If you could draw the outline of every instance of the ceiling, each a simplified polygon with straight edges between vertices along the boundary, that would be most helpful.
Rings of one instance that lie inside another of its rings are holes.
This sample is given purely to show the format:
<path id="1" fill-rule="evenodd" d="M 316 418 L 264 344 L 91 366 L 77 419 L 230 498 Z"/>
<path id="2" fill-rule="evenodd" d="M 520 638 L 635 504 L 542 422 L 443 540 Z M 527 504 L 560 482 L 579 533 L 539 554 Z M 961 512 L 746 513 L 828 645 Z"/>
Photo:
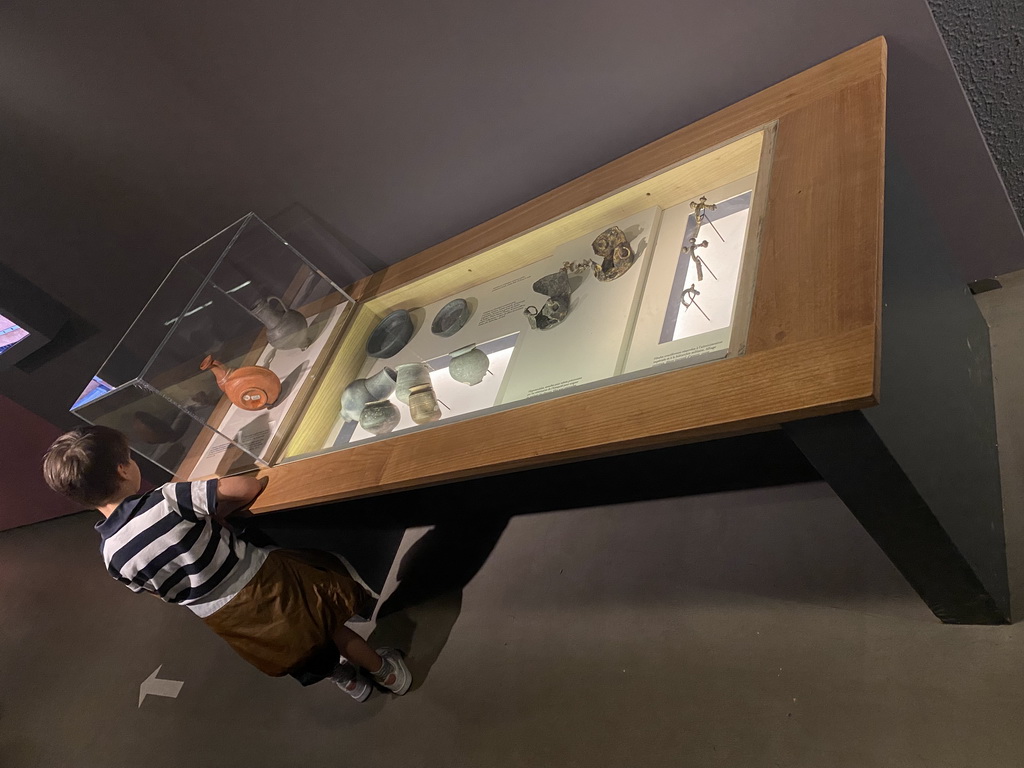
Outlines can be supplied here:
<path id="1" fill-rule="evenodd" d="M 267 219 L 299 209 L 338 236 L 373 269 L 405 258 L 757 91 L 880 34 L 889 41 L 888 154 L 910 172 L 950 245 L 955 267 L 965 281 L 1024 268 L 1024 236 L 925 0 L 776 0 L 770 3 L 657 0 L 527 0 L 513 5 L 454 0 L 433 2 L 194 2 L 156 3 L 5 0 L 0 9 L 0 261 L 54 296 L 77 316 L 72 341 L 31 370 L 0 371 L 0 391 L 58 424 L 68 423 L 67 408 L 178 256 L 252 209 Z M 938 10 L 960 18 L 955 2 L 933 0 Z"/>

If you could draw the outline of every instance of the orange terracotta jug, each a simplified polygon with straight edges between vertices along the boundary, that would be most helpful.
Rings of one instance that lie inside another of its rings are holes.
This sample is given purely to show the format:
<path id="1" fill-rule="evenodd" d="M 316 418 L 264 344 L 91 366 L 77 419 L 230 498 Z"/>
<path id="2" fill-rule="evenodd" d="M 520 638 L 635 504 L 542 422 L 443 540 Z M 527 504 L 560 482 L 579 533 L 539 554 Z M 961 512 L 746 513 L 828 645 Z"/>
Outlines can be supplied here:
<path id="1" fill-rule="evenodd" d="M 228 368 L 208 354 L 199 365 L 201 370 L 210 370 L 215 375 L 218 385 L 233 404 L 243 409 L 254 411 L 273 405 L 280 395 L 282 386 L 279 377 L 272 371 L 262 366 L 245 366 L 235 369 Z"/>

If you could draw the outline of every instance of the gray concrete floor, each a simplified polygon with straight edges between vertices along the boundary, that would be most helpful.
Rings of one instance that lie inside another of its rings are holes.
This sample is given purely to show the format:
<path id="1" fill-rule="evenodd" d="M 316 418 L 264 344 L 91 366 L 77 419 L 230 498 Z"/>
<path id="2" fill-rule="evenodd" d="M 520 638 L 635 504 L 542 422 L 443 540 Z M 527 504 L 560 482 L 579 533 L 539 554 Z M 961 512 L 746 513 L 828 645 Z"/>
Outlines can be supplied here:
<path id="1" fill-rule="evenodd" d="M 1019 627 L 944 626 L 936 620 L 825 484 L 813 483 L 513 518 L 470 584 L 365 626 L 375 640 L 408 646 L 417 684 L 404 699 L 377 694 L 360 706 L 326 683 L 306 689 L 255 673 L 186 612 L 129 594 L 102 572 L 90 516 L 78 516 L 5 533 L 0 539 L 0 761 L 4 768 L 116 766 L 399 766 L 767 766 L 845 767 L 900 766 L 1015 768 L 1024 764 L 1024 636 Z M 1009 278 L 1004 289 L 979 297 L 993 327 L 1007 521 L 1011 544 L 1022 540 L 1020 464 L 1024 418 L 1020 410 L 1021 284 Z M 440 531 L 408 530 L 399 556 L 405 565 L 397 595 L 452 558 Z M 162 677 L 185 681 L 178 699 L 149 697 L 138 707 L 138 686 L 160 664 Z M 1012 575 L 1020 580 L 1021 561 L 1011 559 Z M 386 589 L 394 592 L 399 572 L 396 566 Z"/>
<path id="2" fill-rule="evenodd" d="M 0 750 L 5 768 L 129 765 L 142 753 L 148 766 L 209 765 L 240 766 L 1017 766 L 1024 762 L 1022 638 L 1017 627 L 950 627 L 937 622 L 824 484 L 811 484 L 610 508 L 582 510 L 513 519 L 479 575 L 465 589 L 381 620 L 377 639 L 409 638 L 410 661 L 419 685 L 402 699 L 379 695 L 359 706 L 325 683 L 304 690 L 289 680 L 266 679 L 246 666 L 187 613 L 126 593 L 96 566 L 91 518 L 77 517 L 11 532 L 0 539 L 0 555 L 35 581 L 27 594 L 3 584 L 5 662 L 0 669 Z M 160 664 L 162 677 L 185 681 L 178 699 L 149 698 L 137 707 L 138 686 Z M 60 585 L 36 539 L 43 537 L 75 564 Z"/>

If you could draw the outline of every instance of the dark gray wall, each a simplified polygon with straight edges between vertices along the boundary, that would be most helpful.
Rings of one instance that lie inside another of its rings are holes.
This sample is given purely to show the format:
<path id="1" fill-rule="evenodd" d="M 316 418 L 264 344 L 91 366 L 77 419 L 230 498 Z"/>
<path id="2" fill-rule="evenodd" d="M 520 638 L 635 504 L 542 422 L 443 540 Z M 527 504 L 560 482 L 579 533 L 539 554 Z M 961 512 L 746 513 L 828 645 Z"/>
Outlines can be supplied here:
<path id="1" fill-rule="evenodd" d="M 1024 215 L 1024 6 L 1017 0 L 928 0 L 969 100 L 1019 217 Z"/>
<path id="2" fill-rule="evenodd" d="M 643 0 L 626 5 L 608 0 L 500 5 L 453 0 L 437 3 L 331 3 L 315 0 L 284 6 L 272 2 L 143 4 L 112 0 L 88 4 L 10 0 L 0 6 L 0 223 L 5 239 L 0 259 L 54 296 L 96 329 L 96 335 L 33 373 L 0 373 L 0 391 L 55 422 L 68 419 L 64 411 L 177 257 L 250 209 L 267 218 L 299 206 L 376 266 L 397 261 L 876 35 L 886 35 L 890 44 L 889 137 L 898 146 L 951 246 L 962 280 L 987 276 L 1024 267 L 1024 239 L 925 0 L 866 0 L 689 3 Z"/>

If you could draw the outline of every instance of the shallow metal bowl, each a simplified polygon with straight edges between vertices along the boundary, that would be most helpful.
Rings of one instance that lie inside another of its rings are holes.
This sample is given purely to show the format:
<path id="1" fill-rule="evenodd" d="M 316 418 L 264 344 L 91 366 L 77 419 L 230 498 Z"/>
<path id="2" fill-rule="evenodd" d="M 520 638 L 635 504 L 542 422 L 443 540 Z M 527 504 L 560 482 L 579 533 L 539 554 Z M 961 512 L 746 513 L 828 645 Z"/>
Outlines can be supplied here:
<path id="1" fill-rule="evenodd" d="M 450 337 L 460 330 L 467 322 L 471 314 L 468 303 L 465 299 L 457 298 L 443 306 L 438 312 L 431 324 L 431 333 L 443 337 Z"/>
<path id="2" fill-rule="evenodd" d="M 412 320 L 407 310 L 396 310 L 384 318 L 371 333 L 366 345 L 367 354 L 371 357 L 381 359 L 393 357 L 407 345 L 414 332 Z"/>

